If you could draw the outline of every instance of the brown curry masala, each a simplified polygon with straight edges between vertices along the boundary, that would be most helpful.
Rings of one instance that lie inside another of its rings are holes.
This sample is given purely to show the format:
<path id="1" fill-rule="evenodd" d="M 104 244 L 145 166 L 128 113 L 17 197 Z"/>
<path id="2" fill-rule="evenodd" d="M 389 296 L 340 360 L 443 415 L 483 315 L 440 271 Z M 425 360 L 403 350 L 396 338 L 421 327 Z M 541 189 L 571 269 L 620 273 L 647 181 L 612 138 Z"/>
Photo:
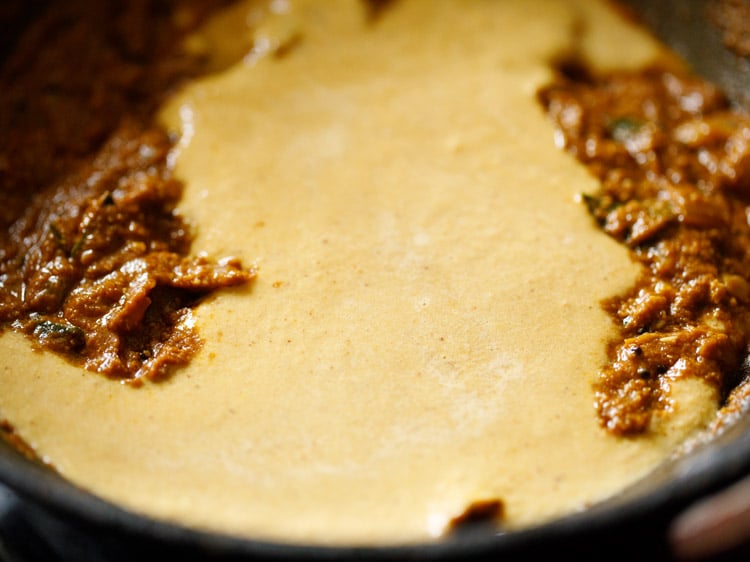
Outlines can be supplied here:
<path id="1" fill-rule="evenodd" d="M 750 116 L 730 106 L 726 98 L 713 85 L 685 73 L 654 70 L 595 77 L 573 68 L 539 95 L 557 129 L 558 143 L 583 163 L 600 182 L 600 192 L 581 196 L 590 214 L 603 231 L 629 248 L 631 256 L 644 267 L 635 287 L 603 304 L 619 325 L 620 337 L 610 345 L 609 362 L 602 370 L 596 386 L 596 408 L 603 427 L 617 434 L 630 435 L 646 431 L 653 412 L 670 408 L 670 382 L 681 377 L 699 377 L 718 389 L 722 398 L 741 381 L 750 330 Z"/>
<path id="2" fill-rule="evenodd" d="M 166 377 L 175 366 L 186 364 L 202 343 L 191 320 L 191 309 L 202 297 L 222 287 L 249 283 L 256 274 L 233 259 L 215 260 L 190 255 L 191 228 L 175 209 L 183 187 L 172 175 L 166 159 L 174 140 L 153 123 L 153 115 L 163 97 L 181 81 L 202 71 L 202 60 L 181 50 L 182 39 L 212 10 L 227 2 L 208 0 L 161 2 L 145 0 L 104 2 L 78 1 L 32 5 L 42 13 L 19 37 L 0 69 L 0 223 L 0 322 L 30 336 L 40 346 L 60 353 L 91 370 L 132 382 Z"/>
<path id="3" fill-rule="evenodd" d="M 0 322 L 94 371 L 126 380 L 158 379 L 189 360 L 201 343 L 190 321 L 190 310 L 201 298 L 218 288 L 250 282 L 256 274 L 232 259 L 216 261 L 190 255 L 191 230 L 175 209 L 182 189 L 166 162 L 174 140 L 152 122 L 159 102 L 184 79 L 202 72 L 201 57 L 189 56 L 179 47 L 182 40 L 208 12 L 228 2 L 217 0 L 76 2 L 52 3 L 17 40 L 0 70 L 0 223 Z M 577 68 L 540 93 L 540 98 L 558 129 L 559 141 L 601 181 L 601 191 L 581 198 L 602 230 L 629 248 L 634 259 L 645 266 L 636 286 L 603 304 L 619 325 L 621 337 L 611 343 L 610 358 L 596 385 L 596 405 L 602 425 L 615 434 L 630 435 L 645 431 L 654 412 L 670 408 L 669 383 L 678 377 L 701 377 L 725 394 L 739 381 L 750 335 L 750 211 L 750 117 L 733 109 L 714 86 L 684 73 L 655 71 L 616 74 L 594 78 Z"/>

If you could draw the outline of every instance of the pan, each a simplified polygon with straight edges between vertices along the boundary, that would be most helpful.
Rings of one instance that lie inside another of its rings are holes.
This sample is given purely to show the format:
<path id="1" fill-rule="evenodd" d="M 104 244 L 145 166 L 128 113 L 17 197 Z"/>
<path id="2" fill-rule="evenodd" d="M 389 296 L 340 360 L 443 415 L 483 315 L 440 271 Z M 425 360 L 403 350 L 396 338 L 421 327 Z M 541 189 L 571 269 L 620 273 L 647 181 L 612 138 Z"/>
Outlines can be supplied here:
<path id="1" fill-rule="evenodd" d="M 673 558 L 667 536 L 671 525 L 677 516 L 695 502 L 734 483 L 750 473 L 750 416 L 744 415 L 717 438 L 702 444 L 686 455 L 671 460 L 645 478 L 614 497 L 587 510 L 536 527 L 505 533 L 482 523 L 462 527 L 460 531 L 432 543 L 394 546 L 338 547 L 265 542 L 197 530 L 135 514 L 82 490 L 4 441 L 0 441 L 0 481 L 11 490 L 12 504 L 24 526 L 39 538 L 40 544 L 27 546 L 37 559 L 102 559 L 115 561 L 168 556 L 183 560 L 484 560 L 545 558 L 586 559 L 633 556 L 667 560 Z M 722 85 L 739 103 L 745 103 L 746 60 L 726 51 L 717 28 L 707 25 L 705 2 L 651 3 L 632 0 L 629 5 L 699 71 Z M 43 2 L 29 2 L 22 9 L 21 21 L 30 21 L 43 6 Z M 12 48 L 17 34 L 7 33 L 0 43 L 0 58 Z"/>

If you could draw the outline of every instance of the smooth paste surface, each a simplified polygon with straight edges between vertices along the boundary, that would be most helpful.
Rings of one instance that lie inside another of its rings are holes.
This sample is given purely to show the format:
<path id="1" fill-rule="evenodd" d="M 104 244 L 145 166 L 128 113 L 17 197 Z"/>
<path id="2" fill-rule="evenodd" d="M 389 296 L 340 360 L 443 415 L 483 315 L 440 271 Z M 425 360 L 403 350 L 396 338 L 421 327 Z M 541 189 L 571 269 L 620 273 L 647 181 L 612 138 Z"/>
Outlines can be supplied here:
<path id="1" fill-rule="evenodd" d="M 536 91 L 552 78 L 551 62 L 573 52 L 600 68 L 643 65 L 661 54 L 655 43 L 598 2 L 410 0 L 394 3 L 373 23 L 360 1 L 243 2 L 196 37 L 192 47 L 222 53 L 227 39 L 252 45 L 244 61 L 223 73 L 192 83 L 163 109 L 164 123 L 183 136 L 173 156 L 177 173 L 187 184 L 181 210 L 198 228 L 194 251 L 236 256 L 259 267 L 253 288 L 226 290 L 196 309 L 196 322 L 207 343 L 193 363 L 168 381 L 135 389 L 72 367 L 56 356 L 33 352 L 23 337 L 9 332 L 0 337 L 0 410 L 22 437 L 72 481 L 133 510 L 190 525 L 266 539 L 341 544 L 416 542 L 438 536 L 472 501 L 499 498 L 504 502 L 507 528 L 519 528 L 584 508 L 643 476 L 715 413 L 713 391 L 693 380 L 675 383 L 676 410 L 656 419 L 650 433 L 636 439 L 617 439 L 597 426 L 591 386 L 615 329 L 598 303 L 632 285 L 638 271 L 623 248 L 597 230 L 576 195 L 596 188 L 586 170 L 553 144 L 553 128 L 536 99 Z"/>

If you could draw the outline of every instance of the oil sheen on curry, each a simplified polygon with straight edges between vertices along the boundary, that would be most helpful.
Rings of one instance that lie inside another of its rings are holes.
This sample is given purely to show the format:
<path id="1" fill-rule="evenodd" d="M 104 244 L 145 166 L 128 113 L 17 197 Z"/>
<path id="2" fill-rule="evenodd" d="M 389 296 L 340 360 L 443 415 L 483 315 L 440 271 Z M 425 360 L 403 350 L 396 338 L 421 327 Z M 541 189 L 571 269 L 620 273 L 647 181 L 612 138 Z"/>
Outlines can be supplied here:
<path id="1" fill-rule="evenodd" d="M 432 540 L 471 520 L 487 517 L 506 530 L 528 527 L 587 508 L 635 482 L 712 424 L 739 382 L 748 341 L 750 120 L 610 4 L 592 0 L 496 1 L 364 0 L 174 1 L 157 10 L 152 3 L 92 3 L 81 0 L 51 7 L 7 45 L 0 98 L 0 197 L 4 227 L 0 257 L 0 414 L 19 442 L 74 483 L 133 511 L 185 525 L 268 540 L 334 544 L 394 544 Z"/>

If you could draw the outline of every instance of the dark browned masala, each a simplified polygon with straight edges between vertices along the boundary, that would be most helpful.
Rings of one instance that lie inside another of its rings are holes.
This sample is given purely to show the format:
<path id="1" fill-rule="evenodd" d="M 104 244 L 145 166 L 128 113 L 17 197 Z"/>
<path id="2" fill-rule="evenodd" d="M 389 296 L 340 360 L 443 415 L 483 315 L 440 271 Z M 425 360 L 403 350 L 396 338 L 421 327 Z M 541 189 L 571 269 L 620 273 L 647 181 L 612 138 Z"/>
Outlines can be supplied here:
<path id="1" fill-rule="evenodd" d="M 461 513 L 451 519 L 448 524 L 451 533 L 458 533 L 465 529 L 469 529 L 477 524 L 487 524 L 496 526 L 500 526 L 504 517 L 505 508 L 504 503 L 501 499 L 494 498 L 490 499 L 478 500 L 468 505 Z"/>
<path id="2" fill-rule="evenodd" d="M 750 0 L 715 0 L 707 4 L 707 15 L 718 28 L 721 33 L 724 44 L 737 55 L 743 57 L 750 57 Z"/>
<path id="3" fill-rule="evenodd" d="M 750 336 L 750 175 L 750 116 L 732 107 L 719 90 L 707 82 L 682 72 L 654 70 L 594 77 L 579 69 L 561 74 L 558 80 L 539 95 L 556 127 L 566 150 L 578 158 L 600 182 L 600 192 L 582 196 L 599 228 L 629 248 L 631 256 L 644 267 L 635 287 L 603 304 L 619 325 L 620 338 L 611 344 L 608 364 L 602 369 L 596 388 L 596 408 L 603 427 L 619 435 L 631 435 L 646 431 L 654 412 L 670 408 L 670 384 L 681 377 L 699 377 L 717 388 L 722 399 L 740 381 Z"/>
<path id="4" fill-rule="evenodd" d="M 190 320 L 190 309 L 202 298 L 219 288 L 249 283 L 256 273 L 232 259 L 218 261 L 190 255 L 191 228 L 175 210 L 184 186 L 172 176 L 166 159 L 174 141 L 152 121 L 159 102 L 183 80 L 201 72 L 203 60 L 182 50 L 182 39 L 216 8 L 228 3 L 222 0 L 145 1 L 76 1 L 33 4 L 38 13 L 18 37 L 0 68 L 0 221 L 0 323 L 31 336 L 39 346 L 56 351 L 91 370 L 130 381 L 166 377 L 174 367 L 186 364 L 202 344 Z"/>

